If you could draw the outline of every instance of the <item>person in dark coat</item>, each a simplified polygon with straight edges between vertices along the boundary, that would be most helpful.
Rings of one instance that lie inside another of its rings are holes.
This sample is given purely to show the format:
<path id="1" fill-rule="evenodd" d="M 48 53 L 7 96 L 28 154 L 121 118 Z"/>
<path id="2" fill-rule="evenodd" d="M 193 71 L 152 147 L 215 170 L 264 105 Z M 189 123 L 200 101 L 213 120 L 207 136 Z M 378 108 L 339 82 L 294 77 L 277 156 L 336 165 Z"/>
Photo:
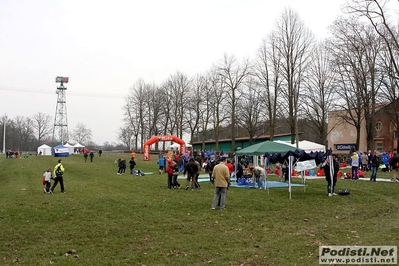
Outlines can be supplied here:
<path id="1" fill-rule="evenodd" d="M 186 187 L 185 189 L 188 190 L 189 186 L 191 180 L 194 180 L 194 182 L 192 182 L 192 189 L 196 188 L 195 187 L 195 177 L 198 171 L 199 172 L 200 170 L 197 164 L 193 158 L 190 158 L 187 164 L 185 165 L 183 175 L 186 175 L 187 172 Z"/>
<path id="2" fill-rule="evenodd" d="M 90 152 L 89 157 L 91 162 L 93 162 L 94 154 L 93 152 Z"/>
<path id="3" fill-rule="evenodd" d="M 332 162 L 329 162 L 328 157 L 327 157 L 325 162 L 323 163 L 322 164 L 321 168 L 323 169 L 327 183 L 327 190 L 328 196 L 338 195 L 335 192 L 335 188 L 337 180 L 337 177 L 340 165 L 335 155 L 332 155 Z M 332 178 L 331 176 L 331 172 L 330 170 L 332 166 L 334 172 Z"/>
<path id="4" fill-rule="evenodd" d="M 390 161 L 391 168 L 393 172 L 393 178 L 391 179 L 394 183 L 395 182 L 399 181 L 398 177 L 399 163 L 399 157 L 396 151 L 393 152 L 393 157 L 391 159 L 391 163 Z"/>
<path id="5" fill-rule="evenodd" d="M 133 156 L 132 158 L 131 156 L 131 160 L 129 161 L 130 173 L 131 174 L 133 174 L 135 165 L 136 165 L 136 163 Z"/>

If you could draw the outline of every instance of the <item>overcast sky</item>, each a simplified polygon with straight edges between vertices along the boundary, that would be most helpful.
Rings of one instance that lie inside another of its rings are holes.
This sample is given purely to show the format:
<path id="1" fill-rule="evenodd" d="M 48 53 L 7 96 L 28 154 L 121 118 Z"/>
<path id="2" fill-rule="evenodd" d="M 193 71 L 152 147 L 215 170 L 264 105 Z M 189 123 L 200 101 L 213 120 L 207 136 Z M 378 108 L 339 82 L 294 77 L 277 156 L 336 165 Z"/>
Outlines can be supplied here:
<path id="1" fill-rule="evenodd" d="M 117 142 L 117 129 L 122 126 L 124 98 L 133 84 L 140 78 L 149 83 L 161 83 L 178 70 L 190 76 L 207 71 L 227 53 L 238 58 L 253 57 L 262 40 L 270 31 L 286 7 L 291 7 L 319 39 L 327 37 L 327 28 L 341 12 L 341 7 L 345 0 L 262 0 L 96 0 L 0 0 L 0 116 L 5 114 L 13 119 L 17 116 L 31 117 L 39 112 L 54 116 L 56 104 L 56 76 L 69 77 L 66 94 L 68 125 L 71 132 L 78 123 L 82 123 L 92 130 L 92 140 L 98 144 Z"/>

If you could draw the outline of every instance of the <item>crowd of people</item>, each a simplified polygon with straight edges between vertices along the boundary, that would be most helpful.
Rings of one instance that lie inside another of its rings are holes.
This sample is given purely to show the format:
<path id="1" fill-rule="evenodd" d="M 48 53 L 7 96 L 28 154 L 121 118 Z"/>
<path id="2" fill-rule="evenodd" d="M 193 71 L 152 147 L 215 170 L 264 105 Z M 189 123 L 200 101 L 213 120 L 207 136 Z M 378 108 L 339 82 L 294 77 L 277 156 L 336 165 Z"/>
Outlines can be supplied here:
<path id="1" fill-rule="evenodd" d="M 372 153 L 370 149 L 368 152 L 357 152 L 352 149 L 350 159 L 351 169 L 350 178 L 354 180 L 359 179 L 359 170 L 366 172 L 371 171 L 370 181 L 376 181 L 378 169 L 381 169 L 382 172 L 389 172 L 393 171 L 393 176 L 392 181 L 396 182 L 399 181 L 397 174 L 399 167 L 399 157 L 396 151 L 380 152 L 376 150 Z"/>
<path id="2" fill-rule="evenodd" d="M 22 151 L 16 151 L 6 150 L 5 155 L 6 155 L 6 159 L 11 158 L 17 158 L 18 160 L 19 156 L 23 155 L 22 154 Z"/>
<path id="3" fill-rule="evenodd" d="M 193 151 L 174 155 L 167 158 L 161 151 L 157 162 L 160 175 L 167 173 L 167 190 L 182 188 L 182 186 L 178 181 L 179 174 L 183 175 L 185 179 L 185 190 L 195 190 L 201 188 L 198 179 L 202 171 L 209 175 L 209 183 L 215 187 L 215 191 L 211 207 L 212 211 L 218 206 L 223 210 L 225 206 L 227 191 L 230 184 L 231 177 L 235 176 L 238 180 L 244 177 L 244 169 L 249 169 L 249 173 L 254 179 L 254 188 L 263 188 L 262 178 L 265 174 L 264 168 L 256 166 L 250 166 L 252 162 L 252 156 L 242 156 L 236 162 L 232 162 L 228 159 L 228 155 L 222 152 L 217 153 L 213 151 Z M 387 172 L 393 171 L 394 176 L 393 181 L 399 181 L 397 174 L 399 167 L 399 155 L 395 152 L 384 152 L 380 153 L 377 151 L 360 153 L 355 151 L 350 155 L 351 172 L 351 176 L 354 180 L 359 177 L 358 170 L 371 171 L 370 181 L 376 181 L 376 178 L 378 169 Z M 53 169 L 47 169 L 43 176 L 44 193 L 48 193 L 52 194 L 59 182 L 61 193 L 65 193 L 63 178 L 63 174 L 65 170 L 61 158 Z M 335 190 L 340 164 L 336 155 L 332 155 L 331 163 L 328 156 L 320 166 L 324 171 L 325 176 L 327 183 L 327 195 L 332 196 L 337 195 Z M 118 169 L 117 175 L 125 175 L 128 162 L 131 174 L 138 174 L 135 170 L 136 163 L 135 159 L 136 153 L 132 152 L 130 161 L 121 158 L 117 159 Z M 89 155 L 91 162 L 93 161 L 94 153 L 84 152 L 85 162 Z M 52 180 L 54 181 L 51 187 Z"/>

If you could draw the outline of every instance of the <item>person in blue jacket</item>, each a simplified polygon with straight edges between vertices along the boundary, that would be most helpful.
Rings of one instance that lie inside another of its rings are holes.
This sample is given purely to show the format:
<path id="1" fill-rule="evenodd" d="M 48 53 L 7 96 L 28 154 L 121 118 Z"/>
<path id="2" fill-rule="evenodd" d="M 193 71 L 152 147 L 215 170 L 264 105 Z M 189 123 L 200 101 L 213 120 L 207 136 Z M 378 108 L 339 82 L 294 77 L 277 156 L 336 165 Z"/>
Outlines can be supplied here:
<path id="1" fill-rule="evenodd" d="M 384 152 L 383 153 L 381 157 L 381 161 L 383 165 L 384 163 L 385 167 L 384 169 L 383 167 L 383 172 L 390 172 L 390 168 L 389 161 L 390 158 L 388 153 Z"/>
<path id="2" fill-rule="evenodd" d="M 162 174 L 165 168 L 165 159 L 163 156 L 159 158 L 157 163 L 159 166 L 159 174 Z"/>

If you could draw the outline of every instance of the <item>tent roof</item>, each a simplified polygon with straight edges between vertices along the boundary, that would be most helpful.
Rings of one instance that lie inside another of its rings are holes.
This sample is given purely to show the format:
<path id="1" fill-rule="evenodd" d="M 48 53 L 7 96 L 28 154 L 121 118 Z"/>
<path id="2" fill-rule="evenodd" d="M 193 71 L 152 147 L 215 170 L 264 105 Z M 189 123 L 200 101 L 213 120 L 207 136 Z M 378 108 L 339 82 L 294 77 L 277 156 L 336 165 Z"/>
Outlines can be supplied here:
<path id="1" fill-rule="evenodd" d="M 299 147 L 307 152 L 312 152 L 321 151 L 325 152 L 325 147 L 324 145 L 309 141 L 305 140 L 299 142 Z"/>
<path id="2" fill-rule="evenodd" d="M 60 144 L 54 147 L 55 148 L 66 148 L 64 145 Z"/>
<path id="3" fill-rule="evenodd" d="M 179 144 L 175 142 L 175 144 L 174 142 L 171 146 L 170 144 L 170 148 L 179 148 L 180 146 L 180 144 Z M 185 143 L 185 146 L 188 147 L 192 147 L 192 145 L 187 143 Z"/>
<path id="4" fill-rule="evenodd" d="M 320 151 L 325 152 L 325 147 L 324 145 L 309 141 L 305 140 L 301 141 L 299 141 L 298 146 L 301 150 L 303 150 L 308 153 L 311 152 L 315 152 Z M 275 142 L 281 143 L 295 147 L 296 147 L 296 144 L 292 144 L 288 142 L 276 140 Z"/>
<path id="5" fill-rule="evenodd" d="M 66 147 L 72 147 L 74 146 L 70 145 L 68 142 L 63 145 Z"/>
<path id="6" fill-rule="evenodd" d="M 295 147 L 282 143 L 270 141 L 266 141 L 264 142 L 258 143 L 237 151 L 235 155 L 263 155 L 266 153 L 270 154 L 277 153 L 286 153 L 289 151 L 293 151 L 297 150 Z M 301 151 L 300 148 L 299 151 Z"/>
<path id="7" fill-rule="evenodd" d="M 45 144 L 42 145 L 37 148 L 51 148 L 51 147 Z"/>
<path id="8" fill-rule="evenodd" d="M 76 143 L 73 147 L 81 148 L 86 147 L 78 143 Z"/>

